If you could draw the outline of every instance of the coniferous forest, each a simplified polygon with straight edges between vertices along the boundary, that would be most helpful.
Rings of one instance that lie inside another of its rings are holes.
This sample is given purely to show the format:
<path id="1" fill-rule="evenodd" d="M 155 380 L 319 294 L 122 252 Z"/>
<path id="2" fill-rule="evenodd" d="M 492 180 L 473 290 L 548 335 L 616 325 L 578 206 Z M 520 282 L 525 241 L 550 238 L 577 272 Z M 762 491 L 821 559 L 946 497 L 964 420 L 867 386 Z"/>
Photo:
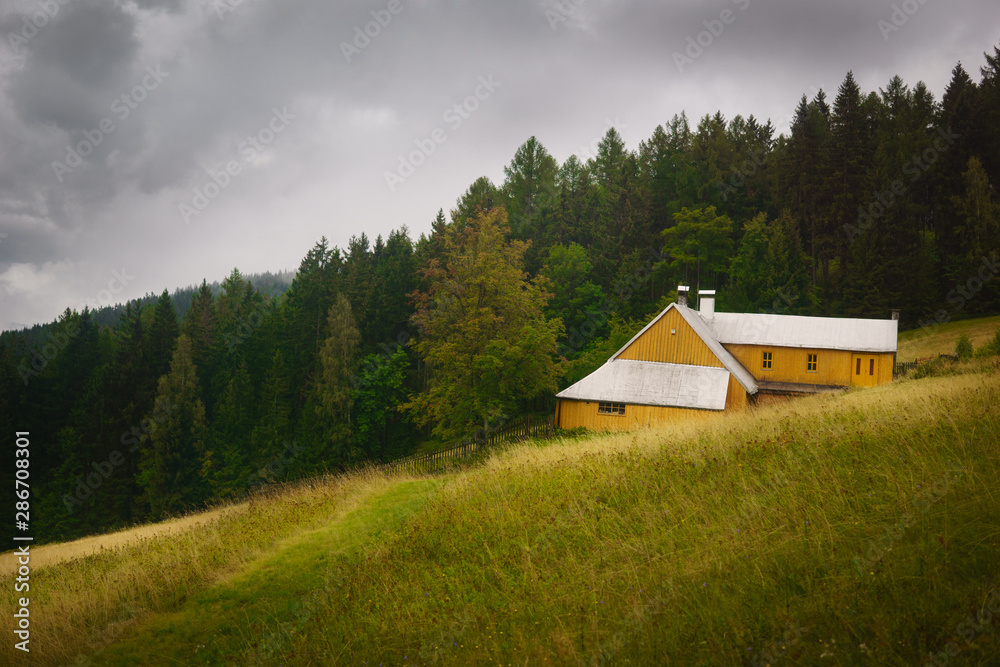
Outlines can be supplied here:
<path id="1" fill-rule="evenodd" d="M 31 428 L 35 525 L 45 540 L 62 539 L 179 513 L 242 494 L 254 485 L 397 458 L 524 414 L 550 412 L 554 393 L 597 367 L 675 296 L 678 283 L 718 290 L 720 310 L 887 319 L 896 308 L 906 329 L 1000 310 L 1000 47 L 972 71 L 957 65 L 940 100 L 925 85 L 894 78 L 875 91 L 863 91 L 849 72 L 837 91 L 800 99 L 788 136 L 752 116 L 688 118 L 680 112 L 633 149 L 611 128 L 592 159 L 558 162 L 534 136 L 516 150 L 499 184 L 478 177 L 447 214 L 440 210 L 427 233 L 414 238 L 405 226 L 374 240 L 362 233 L 340 248 L 322 240 L 306 252 L 290 285 L 258 285 L 234 269 L 215 291 L 205 282 L 180 302 L 169 294 L 129 303 L 109 313 L 66 311 L 57 322 L 32 332 L 5 332 L 0 339 L 0 431 Z"/>

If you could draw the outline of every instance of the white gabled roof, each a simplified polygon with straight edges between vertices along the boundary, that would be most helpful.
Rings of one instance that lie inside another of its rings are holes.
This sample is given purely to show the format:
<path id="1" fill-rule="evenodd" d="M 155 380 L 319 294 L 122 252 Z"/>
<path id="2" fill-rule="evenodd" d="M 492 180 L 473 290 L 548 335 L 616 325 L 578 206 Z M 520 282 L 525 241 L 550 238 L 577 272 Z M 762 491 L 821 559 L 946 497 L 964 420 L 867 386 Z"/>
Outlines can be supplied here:
<path id="1" fill-rule="evenodd" d="M 685 306 L 672 303 L 617 352 L 610 360 L 618 360 L 619 356 L 634 342 L 650 329 L 672 309 L 676 309 L 724 366 L 737 380 L 748 394 L 754 394 L 758 392 L 758 387 L 752 374 L 727 350 L 715 338 L 712 331 L 701 317 L 694 311 Z"/>
<path id="2" fill-rule="evenodd" d="M 884 320 L 792 316 L 769 314 L 716 313 L 712 319 L 704 320 L 700 315 L 696 318 L 709 327 L 713 337 L 723 344 L 733 344 L 839 350 L 858 352 L 888 353 L 897 351 L 898 320 Z"/>
<path id="3" fill-rule="evenodd" d="M 557 395 L 560 399 L 629 403 L 627 404 L 701 409 L 722 411 L 725 407 L 730 374 L 728 370 L 720 368 L 652 362 L 612 359 L 594 372 Z"/>

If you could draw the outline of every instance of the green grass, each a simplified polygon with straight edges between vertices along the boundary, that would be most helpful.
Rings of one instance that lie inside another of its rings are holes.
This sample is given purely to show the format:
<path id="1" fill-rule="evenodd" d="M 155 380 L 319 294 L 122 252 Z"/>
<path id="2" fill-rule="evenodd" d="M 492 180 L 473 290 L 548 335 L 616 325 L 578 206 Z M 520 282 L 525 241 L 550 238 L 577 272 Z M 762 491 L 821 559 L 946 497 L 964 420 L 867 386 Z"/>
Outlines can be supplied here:
<path id="1" fill-rule="evenodd" d="M 441 664 L 915 665 L 931 653 L 953 650 L 948 664 L 998 664 L 1000 595 L 991 593 L 1000 583 L 1000 373 L 995 363 L 977 359 L 959 374 L 905 380 L 880 388 L 819 396 L 668 429 L 520 444 L 495 453 L 481 464 L 429 480 L 350 476 L 322 495 L 304 489 L 260 509 L 272 516 L 309 518 L 270 544 L 258 537 L 260 555 L 212 579 L 205 574 L 183 593 L 181 558 L 173 566 L 158 556 L 165 591 L 119 628 L 110 619 L 133 599 L 116 593 L 124 575 L 89 561 L 50 567 L 41 590 L 60 590 L 74 608 L 107 607 L 87 617 L 110 646 L 92 656 L 94 664 L 424 665 Z M 31 657 L 39 664 L 65 664 L 75 645 L 70 640 L 56 659 L 43 652 Z M 57 610 L 44 599 L 32 611 L 43 625 Z M 184 545 L 198 560 L 209 561 L 195 534 Z M 136 551 L 130 572 L 148 572 L 146 551 Z M 80 569 L 100 585 L 87 590 Z"/>
<path id="2" fill-rule="evenodd" d="M 279 544 L 273 554 L 251 565 L 238 575 L 193 596 L 176 611 L 156 616 L 127 640 L 114 645 L 98 657 L 102 663 L 116 665 L 153 664 L 234 664 L 269 664 L 284 652 L 299 628 L 334 597 L 343 595 L 346 557 L 397 528 L 404 519 L 420 509 L 438 485 L 439 481 L 411 481 L 398 483 L 339 520 Z"/>
<path id="3" fill-rule="evenodd" d="M 943 650 L 970 609 L 983 608 L 997 579 L 1000 503 L 994 483 L 1000 476 L 1000 379 L 994 374 L 927 379 L 835 397 L 808 399 L 743 420 L 721 420 L 695 436 L 665 432 L 609 436 L 541 449 L 520 448 L 493 459 L 485 468 L 458 475 L 399 535 L 349 559 L 346 595 L 330 600 L 323 613 L 305 625 L 282 664 L 363 664 L 366 660 L 389 664 L 758 664 L 913 665 L 930 651 Z M 997 654 L 996 635 L 985 631 L 960 652 L 972 665 Z M 374 611 L 363 600 L 394 601 Z"/>
<path id="4" fill-rule="evenodd" d="M 963 334 L 968 335 L 974 347 L 978 349 L 991 340 L 1000 327 L 1000 316 L 984 318 L 955 321 L 900 333 L 898 337 L 897 361 L 902 363 L 945 354 L 954 354 L 957 341 Z"/>

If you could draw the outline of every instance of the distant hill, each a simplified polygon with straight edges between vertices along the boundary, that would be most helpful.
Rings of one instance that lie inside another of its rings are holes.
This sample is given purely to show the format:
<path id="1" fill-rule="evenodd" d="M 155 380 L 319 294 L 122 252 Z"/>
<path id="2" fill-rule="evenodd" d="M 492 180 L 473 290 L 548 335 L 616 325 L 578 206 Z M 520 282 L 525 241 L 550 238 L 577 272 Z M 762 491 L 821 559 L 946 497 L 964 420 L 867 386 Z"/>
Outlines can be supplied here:
<path id="1" fill-rule="evenodd" d="M 270 297 L 279 296 L 288 290 L 295 276 L 295 271 L 283 271 L 278 273 L 267 272 L 245 275 L 246 279 L 252 283 L 255 289 Z M 24 352 L 40 345 L 48 338 L 51 328 L 57 324 L 58 319 L 48 323 L 34 325 L 28 328 L 0 332 L 0 340 L 10 342 L 15 332 L 20 334 L 20 344 L 10 346 L 14 349 Z M 128 304 L 140 307 L 154 303 L 160 295 L 149 293 L 140 298 L 91 311 L 91 315 L 99 327 L 115 327 Z M 182 321 L 190 306 L 193 296 L 200 285 L 191 285 L 175 289 L 171 295 L 178 318 Z M 215 281 L 208 285 L 217 298 L 221 290 L 221 281 Z"/>

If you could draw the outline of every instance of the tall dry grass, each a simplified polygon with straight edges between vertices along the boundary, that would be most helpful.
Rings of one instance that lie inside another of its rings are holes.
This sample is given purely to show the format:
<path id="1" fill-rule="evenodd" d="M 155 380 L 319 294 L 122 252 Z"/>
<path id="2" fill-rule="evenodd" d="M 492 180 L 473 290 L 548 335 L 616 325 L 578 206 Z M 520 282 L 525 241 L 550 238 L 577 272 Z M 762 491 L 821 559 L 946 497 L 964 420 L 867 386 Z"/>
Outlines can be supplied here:
<path id="1" fill-rule="evenodd" d="M 244 565 L 281 546 L 281 541 L 337 519 L 396 481 L 370 470 L 349 475 L 318 478 L 280 487 L 256 501 L 226 506 L 181 520 L 184 530 L 170 530 L 171 522 L 159 524 L 94 538 L 105 546 L 95 553 L 74 543 L 42 547 L 40 560 L 33 560 L 29 593 L 14 592 L 15 575 L 5 568 L 0 583 L 5 609 L 13 609 L 17 597 L 30 597 L 31 661 L 37 664 L 66 664 L 94 652 L 128 633 L 135 624 L 153 613 L 175 607 L 193 593 L 240 570 Z M 0 651 L 0 663 L 12 665 L 21 652 L 13 649 L 12 642 L 4 642 Z"/>
<path id="2" fill-rule="evenodd" d="M 326 664 L 335 657 L 351 664 L 375 660 L 389 664 L 777 664 L 912 664 L 947 641 L 963 617 L 957 611 L 984 602 L 1000 571 L 997 546 L 1000 504 L 994 485 L 1000 474 L 1000 375 L 992 373 L 926 379 L 834 396 L 817 396 L 701 424 L 516 447 L 493 456 L 483 467 L 458 474 L 397 537 L 356 556 L 346 592 L 301 634 L 285 664 Z M 984 656 L 982 645 L 963 649 L 971 660 Z"/>

